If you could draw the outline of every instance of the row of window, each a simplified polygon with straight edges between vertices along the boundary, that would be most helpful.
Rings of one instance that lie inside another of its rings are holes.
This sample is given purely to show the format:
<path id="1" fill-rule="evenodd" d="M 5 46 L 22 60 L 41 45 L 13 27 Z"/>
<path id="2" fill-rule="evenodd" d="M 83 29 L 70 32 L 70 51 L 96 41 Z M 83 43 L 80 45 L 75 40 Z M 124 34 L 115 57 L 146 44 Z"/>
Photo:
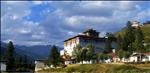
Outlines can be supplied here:
<path id="1" fill-rule="evenodd" d="M 70 40 L 65 42 L 64 44 L 65 46 L 75 44 L 73 43 L 77 43 L 77 38 Z"/>

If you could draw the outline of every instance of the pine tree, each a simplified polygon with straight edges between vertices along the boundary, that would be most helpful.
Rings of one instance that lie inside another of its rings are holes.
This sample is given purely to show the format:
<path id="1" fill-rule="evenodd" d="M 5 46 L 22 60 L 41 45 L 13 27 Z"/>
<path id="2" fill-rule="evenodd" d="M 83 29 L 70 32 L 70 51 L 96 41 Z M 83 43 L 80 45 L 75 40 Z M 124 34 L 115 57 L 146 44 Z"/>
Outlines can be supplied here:
<path id="1" fill-rule="evenodd" d="M 6 52 L 6 56 L 7 64 L 7 71 L 9 71 L 13 70 L 14 66 L 14 49 L 13 42 L 11 41 L 9 41 Z"/>
<path id="2" fill-rule="evenodd" d="M 26 55 L 25 56 L 24 54 L 23 59 L 24 70 L 27 70 L 28 68 L 28 59 Z"/>
<path id="3" fill-rule="evenodd" d="M 143 52 L 144 51 L 143 48 L 144 50 L 143 41 L 144 37 L 142 32 L 140 28 L 137 28 L 135 34 L 135 41 L 133 42 L 134 48 L 137 52 Z"/>
<path id="4" fill-rule="evenodd" d="M 133 43 L 135 39 L 135 35 L 134 37 L 135 33 L 135 28 L 132 27 L 132 23 L 129 21 L 128 20 L 126 28 L 125 33 L 121 40 L 122 40 L 121 44 L 119 41 L 118 44 L 118 48 L 122 48 L 123 49 L 118 51 L 118 56 L 120 53 L 120 58 L 122 58 L 122 56 L 126 56 L 124 57 L 128 58 L 134 50 L 133 47 Z M 124 54 L 121 54 L 122 53 Z"/>
<path id="5" fill-rule="evenodd" d="M 17 56 L 16 59 L 16 63 L 17 65 L 21 65 L 23 62 L 23 60 L 21 56 Z"/>
<path id="6" fill-rule="evenodd" d="M 56 46 L 54 45 L 53 45 L 50 51 L 50 53 L 48 59 L 49 65 L 54 65 L 56 68 L 57 64 L 58 66 L 60 62 L 60 53 L 58 51 Z"/>
<path id="7" fill-rule="evenodd" d="M 132 24 L 129 20 L 127 23 L 127 28 L 125 32 L 124 41 L 124 46 L 125 44 L 124 49 L 126 49 L 128 51 L 132 52 L 133 51 L 133 47 L 132 43 L 133 43 L 135 39 L 134 34 L 135 31 L 133 30 L 135 30 L 132 26 Z"/>
<path id="8" fill-rule="evenodd" d="M 15 66 L 16 64 L 16 71 L 20 71 L 21 67 L 22 69 L 23 60 L 21 56 L 17 56 L 15 62 L 16 60 Z"/>
<path id="9" fill-rule="evenodd" d="M 126 39 L 129 45 L 131 43 L 135 40 L 134 35 L 134 27 L 133 29 L 132 24 L 129 20 L 127 23 L 127 28 L 125 37 L 126 36 L 128 38 Z"/>

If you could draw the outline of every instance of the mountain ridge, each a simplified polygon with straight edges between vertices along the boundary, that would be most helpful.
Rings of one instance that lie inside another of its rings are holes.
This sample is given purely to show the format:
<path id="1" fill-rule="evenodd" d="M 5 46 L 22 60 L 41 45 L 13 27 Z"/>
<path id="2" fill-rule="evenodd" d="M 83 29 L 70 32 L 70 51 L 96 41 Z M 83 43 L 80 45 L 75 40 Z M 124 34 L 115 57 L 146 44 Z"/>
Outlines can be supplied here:
<path id="1" fill-rule="evenodd" d="M 19 54 L 23 56 L 25 55 L 30 59 L 33 61 L 39 59 L 47 59 L 51 48 L 53 46 L 51 45 L 41 45 L 27 46 L 22 45 L 24 46 L 16 45 L 14 45 L 15 49 L 15 53 Z M 7 47 L 7 44 L 3 42 L 1 42 L 1 51 L 5 52 Z M 61 48 L 57 46 L 58 47 L 58 51 L 59 51 L 63 48 Z M 3 54 L 0 55 L 4 56 L 4 52 Z"/>

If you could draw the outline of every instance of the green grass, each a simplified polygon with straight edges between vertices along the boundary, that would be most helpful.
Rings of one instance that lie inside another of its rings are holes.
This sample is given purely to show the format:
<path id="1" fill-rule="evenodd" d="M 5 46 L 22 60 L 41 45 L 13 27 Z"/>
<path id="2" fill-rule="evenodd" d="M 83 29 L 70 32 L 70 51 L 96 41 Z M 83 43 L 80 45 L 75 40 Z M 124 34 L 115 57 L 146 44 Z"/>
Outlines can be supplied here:
<path id="1" fill-rule="evenodd" d="M 150 69 L 148 68 L 150 68 L 150 64 L 144 64 L 140 65 L 140 64 L 135 65 L 133 64 L 126 64 L 122 65 L 118 64 L 78 64 L 74 65 L 69 65 L 68 67 L 64 68 L 49 69 L 41 71 L 38 72 L 41 73 L 39 72 L 53 73 L 51 72 L 58 73 L 73 73 L 71 72 L 78 73 L 150 73 Z"/>
<path id="2" fill-rule="evenodd" d="M 114 68 L 111 69 L 106 72 L 108 73 L 150 73 L 150 69 L 144 69 L 135 67 L 133 66 L 124 65 Z"/>

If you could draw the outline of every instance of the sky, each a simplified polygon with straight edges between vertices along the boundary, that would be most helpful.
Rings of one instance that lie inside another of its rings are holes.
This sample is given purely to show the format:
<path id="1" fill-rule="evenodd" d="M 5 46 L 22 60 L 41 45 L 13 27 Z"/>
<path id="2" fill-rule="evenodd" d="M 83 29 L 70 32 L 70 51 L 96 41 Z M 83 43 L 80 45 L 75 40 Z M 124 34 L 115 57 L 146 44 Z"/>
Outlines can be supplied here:
<path id="1" fill-rule="evenodd" d="M 124 27 L 126 26 L 127 21 L 138 21 L 141 23 L 145 22 L 149 20 L 150 20 L 150 1 L 99 1 L 2 1 L 1 4 L 1 41 L 6 42 L 6 43 L 9 41 L 13 41 L 14 44 L 19 45 L 29 45 L 27 46 L 36 45 L 60 45 L 62 46 L 64 40 L 81 33 L 87 29 L 92 28 L 100 32 L 100 36 L 105 36 L 103 35 L 107 32 L 116 32 L 120 30 Z"/>

